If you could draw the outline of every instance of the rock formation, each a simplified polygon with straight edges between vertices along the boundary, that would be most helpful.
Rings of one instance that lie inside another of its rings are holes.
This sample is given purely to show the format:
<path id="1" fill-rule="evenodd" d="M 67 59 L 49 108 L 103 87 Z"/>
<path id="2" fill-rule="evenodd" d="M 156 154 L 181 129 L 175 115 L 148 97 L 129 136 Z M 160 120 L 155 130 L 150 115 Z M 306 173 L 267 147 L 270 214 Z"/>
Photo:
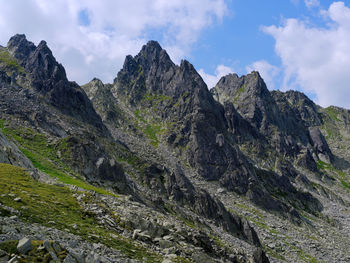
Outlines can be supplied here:
<path id="1" fill-rule="evenodd" d="M 155 41 L 149 41 L 136 56 L 128 56 L 112 84 L 105 84 L 97 78 L 82 86 L 68 80 L 63 66 L 57 62 L 44 40 L 37 47 L 22 35 L 12 37 L 6 47 L 0 47 L 0 163 L 0 260 L 34 260 L 41 258 L 63 262 L 324 262 L 349 262 L 348 247 L 350 243 L 349 216 L 350 190 L 348 143 L 350 139 L 350 112 L 337 107 L 321 108 L 303 94 L 295 91 L 270 91 L 257 71 L 240 77 L 235 74 L 225 75 L 211 91 L 193 66 L 185 60 L 179 65 L 174 64 L 165 50 Z"/>

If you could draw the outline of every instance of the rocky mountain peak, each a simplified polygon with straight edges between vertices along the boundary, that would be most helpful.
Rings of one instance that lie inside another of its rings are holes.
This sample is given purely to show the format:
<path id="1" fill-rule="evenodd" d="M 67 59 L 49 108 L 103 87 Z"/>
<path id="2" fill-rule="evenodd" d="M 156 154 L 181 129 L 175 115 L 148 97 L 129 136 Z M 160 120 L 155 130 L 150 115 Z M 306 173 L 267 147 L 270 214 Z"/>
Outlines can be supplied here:
<path id="1" fill-rule="evenodd" d="M 90 101 L 83 90 L 74 82 L 69 82 L 66 76 L 65 70 L 61 64 L 57 62 L 52 52 L 45 41 L 41 41 L 38 46 L 27 40 L 25 35 L 17 34 L 10 39 L 6 48 L 11 58 L 15 58 L 16 62 L 25 73 L 25 79 L 20 80 L 28 83 L 24 86 L 16 82 L 15 76 L 13 81 L 8 81 L 6 87 L 2 89 L 3 103 L 5 109 L 7 104 L 15 105 L 18 112 L 27 119 L 28 111 L 34 111 L 32 105 L 41 105 L 41 109 L 36 109 L 35 115 L 38 116 L 40 111 L 41 115 L 40 125 L 47 125 L 43 119 L 48 117 L 48 108 L 52 106 L 59 112 L 95 126 L 100 131 L 106 132 L 106 128 L 103 125 L 100 117 L 96 114 Z M 55 132 L 61 135 L 66 133 L 61 128 L 57 128 Z M 19 91 L 14 92 L 15 88 L 20 88 Z"/>
<path id="2" fill-rule="evenodd" d="M 37 50 L 41 52 L 42 54 L 46 54 L 50 56 L 51 57 L 53 57 L 52 51 L 49 48 L 46 41 L 42 40 L 42 42 L 41 40 L 37 47 Z"/>
<path id="3" fill-rule="evenodd" d="M 17 168 L 10 174 L 10 165 L 0 165 L 0 184 L 5 192 L 0 195 L 0 224 L 4 225 L 0 241 L 0 259 L 13 257 L 12 242 L 30 233 L 30 237 L 43 233 L 46 240 L 58 239 L 68 251 L 58 252 L 64 262 L 77 262 L 74 251 L 86 262 L 142 262 L 192 261 L 197 262 L 269 262 L 263 249 L 267 252 L 272 262 L 349 262 L 349 216 L 350 118 L 349 111 L 335 107 L 321 108 L 300 92 L 269 91 L 259 73 L 255 71 L 242 77 L 232 73 L 223 77 L 211 92 L 192 64 L 184 59 L 177 67 L 156 40 L 148 42 L 136 56 L 127 56 L 123 67 L 112 85 L 95 78 L 82 87 L 67 80 L 63 67 L 57 62 L 45 41 L 41 41 L 37 46 L 26 39 L 24 35 L 15 35 L 9 42 L 8 47 L 0 49 L 17 67 L 8 67 L 5 60 L 0 60 L 0 162 L 21 166 L 30 172 L 30 176 L 51 185 L 40 184 L 37 192 L 36 182 L 24 180 L 22 174 L 17 178 Z M 49 231 L 37 224 L 51 222 Z M 41 256 L 48 249 L 38 249 L 32 244 Z M 124 252 L 111 250 L 125 248 L 126 255 L 119 259 Z M 23 222 L 32 224 L 23 230 Z M 31 252 L 25 256 L 32 263 L 31 256 Z M 9 247 L 1 241 L 9 239 Z M 73 185 L 65 187 L 61 183 Z M 44 209 L 36 209 L 46 204 Z M 82 241 L 90 243 L 86 247 Z"/>
<path id="4" fill-rule="evenodd" d="M 114 93 L 124 96 L 128 96 L 131 104 L 135 104 L 143 97 L 145 93 L 155 93 L 162 94 L 166 93 L 168 84 L 175 74 L 177 66 L 173 63 L 165 50 L 161 48 L 158 42 L 154 41 L 150 41 L 145 45 L 144 45 L 139 53 L 135 57 L 129 56 L 126 57 L 122 70 L 119 72 L 117 77 L 114 81 Z"/>
<path id="5" fill-rule="evenodd" d="M 96 95 L 99 90 L 104 89 L 104 85 L 102 81 L 101 80 L 97 78 L 93 78 L 91 81 L 83 86 L 82 87 L 88 96 L 91 101 Z"/>
<path id="6" fill-rule="evenodd" d="M 51 51 L 47 45 L 46 41 L 41 41 L 37 47 L 31 42 L 27 40 L 25 35 L 21 35 L 17 34 L 10 39 L 7 47 L 9 51 L 19 62 L 25 69 L 28 72 L 32 74 L 34 81 L 34 85 L 40 90 L 51 90 L 55 84 L 56 84 L 60 81 L 67 82 L 66 73 L 62 65 L 57 62 Z"/>
<path id="7" fill-rule="evenodd" d="M 194 73 L 198 74 L 192 64 L 186 60 L 182 60 L 180 66 L 181 71 L 191 73 L 196 72 Z"/>
<path id="8" fill-rule="evenodd" d="M 258 128 L 266 129 L 267 122 L 272 122 L 277 119 L 275 115 L 278 111 L 273 98 L 268 90 L 264 81 L 256 70 L 251 73 L 240 77 L 236 74 L 230 74 L 221 78 L 217 85 L 211 91 L 215 99 L 222 104 L 226 102 L 231 102 L 240 114 L 252 123 L 252 125 Z"/>
<path id="9" fill-rule="evenodd" d="M 127 55 L 124 61 L 123 68 L 122 67 L 122 72 L 123 72 L 131 74 L 136 72 L 138 67 L 137 68 L 137 63 L 133 57 L 131 55 Z"/>
<path id="10" fill-rule="evenodd" d="M 103 86 L 104 84 L 101 80 L 95 77 L 96 78 L 94 78 L 88 83 L 93 83 L 98 86 Z"/>
<path id="11" fill-rule="evenodd" d="M 135 58 L 135 60 L 142 68 L 145 71 L 146 75 L 149 71 L 152 74 L 157 73 L 155 72 L 159 70 L 164 72 L 169 70 L 169 68 L 174 67 L 174 65 L 166 51 L 162 48 L 158 42 L 154 41 L 150 41 L 145 45 L 144 45 L 139 53 Z"/>
<path id="12" fill-rule="evenodd" d="M 157 41 L 151 40 L 147 42 L 147 44 L 143 46 L 141 52 L 149 53 L 158 52 L 162 51 L 163 50 L 159 43 Z"/>
<path id="13" fill-rule="evenodd" d="M 297 117 L 303 121 L 307 126 L 317 126 L 322 125 L 322 121 L 318 113 L 319 107 L 302 92 L 290 90 L 291 91 L 284 92 L 276 91 L 272 91 L 271 94 L 275 100 L 279 104 L 286 104 L 294 110 Z"/>
<path id="14" fill-rule="evenodd" d="M 27 40 L 25 35 L 23 34 L 17 34 L 10 38 L 8 42 L 7 47 L 11 54 L 17 59 L 21 61 L 30 55 L 30 53 L 34 51 L 36 47 L 35 47 L 34 43 L 31 42 Z"/>
<path id="15" fill-rule="evenodd" d="M 254 100 L 269 100 L 270 94 L 263 79 L 257 71 L 254 71 L 249 74 L 240 77 L 236 74 L 229 74 L 221 78 L 216 86 L 212 91 L 213 94 L 216 99 L 223 104 L 231 98 L 234 97 L 234 102 L 239 101 L 248 97 Z"/>

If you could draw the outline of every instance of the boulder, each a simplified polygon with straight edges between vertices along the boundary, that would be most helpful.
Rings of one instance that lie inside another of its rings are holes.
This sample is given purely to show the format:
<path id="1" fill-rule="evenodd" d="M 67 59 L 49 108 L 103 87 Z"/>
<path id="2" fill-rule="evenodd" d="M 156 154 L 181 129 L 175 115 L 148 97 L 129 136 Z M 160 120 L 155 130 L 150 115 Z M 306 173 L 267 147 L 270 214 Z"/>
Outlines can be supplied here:
<path id="1" fill-rule="evenodd" d="M 25 254 L 30 251 L 32 250 L 32 246 L 31 241 L 29 238 L 25 237 L 20 240 L 19 241 L 18 246 L 17 244 L 17 249 L 20 254 Z"/>

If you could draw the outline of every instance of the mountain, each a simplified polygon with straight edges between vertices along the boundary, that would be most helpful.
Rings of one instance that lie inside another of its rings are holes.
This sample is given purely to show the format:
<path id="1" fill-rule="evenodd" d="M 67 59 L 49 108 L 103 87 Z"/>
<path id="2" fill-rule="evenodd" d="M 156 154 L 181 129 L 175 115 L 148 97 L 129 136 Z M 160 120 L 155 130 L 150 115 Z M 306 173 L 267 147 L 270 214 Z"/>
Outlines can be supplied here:
<path id="1" fill-rule="evenodd" d="M 211 91 L 192 65 L 185 60 L 179 65 L 174 64 L 165 50 L 155 41 L 149 41 L 136 56 L 127 56 L 123 66 L 112 83 L 106 84 L 96 78 L 82 86 L 68 80 L 63 66 L 57 62 L 44 40 L 37 47 L 22 35 L 15 35 L 0 51 L 0 218 L 0 262 L 16 257 L 18 262 L 37 262 L 42 259 L 62 262 L 350 262 L 348 248 L 350 244 L 349 214 L 350 194 L 349 161 L 350 111 L 336 107 L 321 108 L 302 93 L 295 91 L 269 91 L 258 72 L 239 77 L 236 73 L 224 76 Z"/>

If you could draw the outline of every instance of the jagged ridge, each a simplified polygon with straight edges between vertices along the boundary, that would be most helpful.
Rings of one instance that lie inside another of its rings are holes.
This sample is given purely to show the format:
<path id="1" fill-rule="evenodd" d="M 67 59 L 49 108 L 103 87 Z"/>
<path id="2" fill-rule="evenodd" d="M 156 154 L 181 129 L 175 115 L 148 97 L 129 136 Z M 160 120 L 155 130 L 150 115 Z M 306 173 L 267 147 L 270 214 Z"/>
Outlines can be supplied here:
<path id="1" fill-rule="evenodd" d="M 176 66 L 157 42 L 149 41 L 135 57 L 127 56 L 123 67 L 112 84 L 105 84 L 96 79 L 81 87 L 67 80 L 64 69 L 55 59 L 44 41 L 37 47 L 22 35 L 15 35 L 2 50 L 8 53 L 8 63 L 0 62 L 1 106 L 2 131 L 8 137 L 0 136 L 0 144 L 8 147 L 0 150 L 0 158 L 5 162 L 21 165 L 33 170 L 32 177 L 44 179 L 46 174 L 58 173 L 66 181 L 99 192 L 102 196 L 95 195 L 95 201 L 79 197 L 79 202 L 102 226 L 132 238 L 163 255 L 174 253 L 197 262 L 216 262 L 220 260 L 231 262 L 270 262 L 260 246 L 266 250 L 273 261 L 286 257 L 292 261 L 314 261 L 315 257 L 325 260 L 324 256 L 314 254 L 313 247 L 307 248 L 311 255 L 304 252 L 306 242 L 312 240 L 307 235 L 312 228 L 335 233 L 333 228 L 327 225 L 331 220 L 329 213 L 336 206 L 340 212 L 350 203 L 345 190 L 349 185 L 345 173 L 339 169 L 346 169 L 346 155 L 335 147 L 336 138 L 331 133 L 340 129 L 345 140 L 348 112 L 334 108 L 322 109 L 300 92 L 270 92 L 257 71 L 242 77 L 233 74 L 223 77 L 211 92 L 188 60 Z M 334 258 L 345 258 L 347 228 L 343 228 L 340 235 L 318 235 L 330 245 L 335 239 L 340 248 Z M 294 247 L 282 238 L 273 236 L 277 230 L 292 236 L 298 247 Z M 131 195 L 120 200 L 97 186 L 106 187 L 114 193 Z M 277 240 L 293 251 L 288 251 L 270 245 L 271 240 Z M 14 140 L 29 159 L 29 161 L 9 140 Z M 339 224 L 346 225 L 346 216 L 338 216 Z M 333 251 L 316 240 L 323 251 Z M 92 186 L 82 182 L 80 176 L 96 185 Z M 31 127 L 28 129 L 16 129 L 16 125 Z M 30 160 L 41 171 L 37 171 L 31 165 Z M 195 247 L 202 249 L 199 254 L 195 252 Z M 237 247 L 244 247 L 245 251 L 239 251 Z M 173 221 L 175 225 L 169 225 L 168 220 Z M 97 210 L 93 207 L 102 204 Z M 8 148 L 14 149 L 14 155 Z M 299 240 L 298 235 L 305 239 Z"/>

